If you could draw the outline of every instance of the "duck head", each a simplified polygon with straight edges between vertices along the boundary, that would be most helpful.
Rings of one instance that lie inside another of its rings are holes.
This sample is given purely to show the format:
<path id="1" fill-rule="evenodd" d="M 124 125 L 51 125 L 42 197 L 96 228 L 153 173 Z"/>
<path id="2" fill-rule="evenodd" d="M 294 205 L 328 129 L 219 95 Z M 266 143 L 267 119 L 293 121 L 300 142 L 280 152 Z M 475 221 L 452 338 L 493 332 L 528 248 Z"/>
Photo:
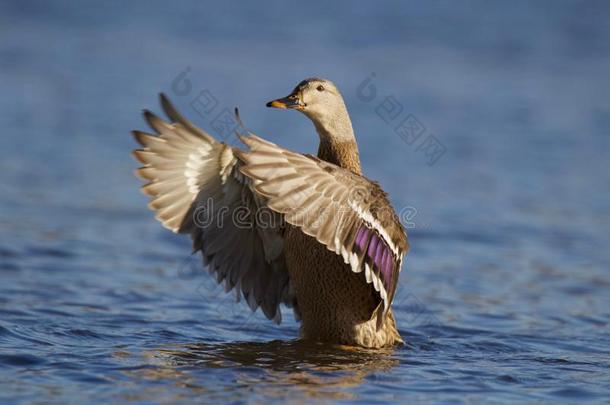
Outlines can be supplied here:
<path id="1" fill-rule="evenodd" d="M 335 85 L 330 80 L 319 78 L 309 78 L 300 82 L 288 96 L 270 101 L 266 105 L 270 107 L 284 109 L 293 109 L 301 112 L 312 120 L 321 138 L 329 137 L 334 138 L 348 138 L 353 139 L 353 132 L 350 119 L 343 98 Z"/>
<path id="2" fill-rule="evenodd" d="M 348 169 L 358 174 L 361 173 L 358 148 L 349 115 L 342 96 L 336 86 L 329 80 L 318 78 L 309 78 L 300 82 L 288 96 L 268 102 L 266 107 L 297 110 L 304 114 L 313 122 L 320 139 L 318 157 L 326 161 Z"/>

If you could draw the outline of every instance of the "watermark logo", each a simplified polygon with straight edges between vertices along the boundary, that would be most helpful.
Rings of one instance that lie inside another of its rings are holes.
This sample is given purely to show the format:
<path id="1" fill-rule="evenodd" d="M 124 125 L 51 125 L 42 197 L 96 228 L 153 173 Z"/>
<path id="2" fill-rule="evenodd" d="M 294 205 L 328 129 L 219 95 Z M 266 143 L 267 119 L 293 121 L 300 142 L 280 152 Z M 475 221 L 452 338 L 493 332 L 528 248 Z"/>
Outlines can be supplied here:
<path id="1" fill-rule="evenodd" d="M 432 337 L 443 325 L 436 315 L 428 307 L 421 299 L 411 292 L 406 292 L 396 297 L 393 304 L 396 321 L 399 327 L 412 330 L 422 330 L 427 336 Z"/>
<path id="2" fill-rule="evenodd" d="M 204 201 L 197 202 L 192 214 L 192 221 L 196 227 L 203 230 L 212 227 L 216 229 L 221 229 L 228 226 L 242 230 L 257 228 L 262 230 L 282 228 L 287 224 L 284 216 L 266 206 L 251 206 L 241 203 L 230 207 L 225 205 L 218 205 L 213 198 L 209 197 Z M 293 226 L 307 226 L 313 230 L 316 230 L 330 222 L 332 226 L 340 226 L 348 215 L 359 210 L 363 201 L 368 201 L 368 191 L 359 187 L 349 193 L 348 205 L 342 205 L 337 208 L 321 207 L 311 210 L 306 210 L 296 215 L 291 215 Z M 414 206 L 405 206 L 400 209 L 397 216 L 392 208 L 388 206 L 377 210 L 375 216 L 378 220 L 385 222 L 397 217 L 398 221 L 407 229 L 412 229 L 416 228 L 415 218 L 418 212 Z M 301 203 L 303 199 L 294 201 L 296 206 Z"/>
<path id="3" fill-rule="evenodd" d="M 428 165 L 432 166 L 438 162 L 445 154 L 447 150 L 446 146 L 434 134 L 426 134 L 426 127 L 411 113 L 406 112 L 403 104 L 393 95 L 386 95 L 380 100 L 378 89 L 374 82 L 377 75 L 373 72 L 360 83 L 356 90 L 356 95 L 359 100 L 365 103 L 376 103 L 374 110 L 376 114 L 383 122 L 392 127 L 394 133 L 398 135 L 409 147 L 415 147 L 415 152 L 421 152 L 424 156 Z"/>
<path id="4" fill-rule="evenodd" d="M 234 135 L 241 125 L 235 114 L 233 114 L 230 108 L 222 106 L 217 97 L 213 94 L 211 90 L 206 88 L 196 91 L 190 77 L 191 73 L 191 68 L 187 67 L 174 78 L 171 83 L 171 90 L 174 95 L 180 97 L 188 97 L 190 107 L 203 119 L 208 122 L 216 135 L 223 141 L 229 143 L 237 140 L 235 138 L 231 139 L 231 136 Z"/>

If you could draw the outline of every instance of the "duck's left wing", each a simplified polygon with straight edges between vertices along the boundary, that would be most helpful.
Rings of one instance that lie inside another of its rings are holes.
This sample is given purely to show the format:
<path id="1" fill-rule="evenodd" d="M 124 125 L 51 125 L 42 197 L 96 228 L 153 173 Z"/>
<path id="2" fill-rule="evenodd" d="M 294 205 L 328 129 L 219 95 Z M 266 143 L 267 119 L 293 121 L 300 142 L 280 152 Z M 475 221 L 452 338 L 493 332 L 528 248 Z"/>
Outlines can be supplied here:
<path id="1" fill-rule="evenodd" d="M 387 197 L 378 184 L 342 168 L 312 156 L 295 153 L 250 134 L 241 138 L 250 148 L 250 152 L 240 152 L 239 156 L 244 163 L 240 170 L 247 176 L 253 179 L 257 192 L 267 197 L 267 206 L 284 215 L 286 222 L 298 227 L 305 233 L 314 237 L 330 250 L 341 256 L 354 272 L 364 271 L 367 282 L 372 284 L 383 300 L 385 313 L 390 306 L 394 295 L 403 258 L 409 247 L 406 234 Z"/>
<path id="2" fill-rule="evenodd" d="M 180 115 L 162 94 L 161 98 L 162 106 L 172 122 L 167 122 L 149 112 L 145 112 L 145 118 L 155 133 L 134 131 L 133 134 L 142 147 L 132 153 L 144 165 L 136 171 L 147 182 L 142 189 L 151 199 L 149 206 L 156 214 L 156 218 L 166 227 L 177 233 L 191 234 L 194 251 L 200 250 L 209 270 L 219 283 L 223 282 L 227 291 L 235 288 L 242 293 L 253 311 L 260 307 L 265 315 L 279 323 L 281 319 L 280 303 L 293 307 L 298 317 L 296 298 L 291 288 L 284 252 L 284 224 L 281 215 L 265 208 L 265 198 L 253 190 L 252 181 L 238 170 L 242 163 L 235 155 L 237 149 L 218 141 Z"/>

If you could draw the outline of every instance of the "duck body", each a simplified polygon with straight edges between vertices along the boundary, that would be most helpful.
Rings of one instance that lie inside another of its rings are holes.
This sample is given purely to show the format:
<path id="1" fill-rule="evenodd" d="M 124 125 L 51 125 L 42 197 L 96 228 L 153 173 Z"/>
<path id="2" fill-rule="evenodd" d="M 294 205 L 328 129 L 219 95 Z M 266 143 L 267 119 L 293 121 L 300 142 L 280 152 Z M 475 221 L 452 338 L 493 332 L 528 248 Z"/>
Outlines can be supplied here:
<path id="1" fill-rule="evenodd" d="M 354 273 L 349 263 L 345 263 L 342 258 L 319 243 L 315 238 L 303 233 L 298 227 L 289 227 L 286 237 L 286 261 L 301 313 L 301 335 L 304 339 L 330 342 L 374 348 L 390 346 L 403 342 L 397 329 L 391 309 L 384 315 L 379 330 L 377 326 L 378 321 L 373 315 L 380 304 L 376 292 L 366 281 L 364 273 Z M 315 128 L 321 137 L 317 157 L 320 159 L 348 170 L 357 175 L 362 175 L 357 143 L 353 140 L 336 141 L 325 127 L 320 125 Z M 350 131 L 351 126 L 342 130 Z"/>
<path id="2" fill-rule="evenodd" d="M 391 346 L 402 342 L 391 308 L 403 259 L 409 248 L 406 234 L 382 187 L 362 176 L 358 148 L 345 104 L 334 84 L 324 79 L 313 78 L 302 81 L 289 96 L 270 102 L 267 106 L 299 110 L 311 119 L 320 138 L 318 156 L 305 155 L 290 151 L 251 134 L 240 136 L 248 151 L 220 142 L 181 116 L 162 94 L 160 103 L 171 120 L 169 124 L 146 110 L 145 118 L 157 135 L 134 130 L 133 135 L 143 148 L 134 151 L 134 155 L 143 165 L 136 173 L 148 182 L 142 189 L 151 199 L 149 206 L 163 225 L 174 232 L 190 234 L 195 252 L 200 250 L 207 269 L 228 291 L 235 289 L 240 292 L 252 310 L 261 309 L 267 318 L 281 323 L 280 303 L 293 308 L 297 319 L 301 321 L 301 337 L 308 340 L 373 348 Z M 260 223 L 259 213 L 264 211 L 267 221 Z"/>
<path id="3" fill-rule="evenodd" d="M 386 314 L 381 328 L 377 330 L 377 320 L 371 317 L 380 303 L 370 285 L 366 281 L 363 273 L 354 273 L 341 257 L 321 246 L 315 238 L 305 234 L 295 227 L 289 227 L 286 236 L 286 261 L 299 306 L 301 321 L 301 337 L 310 340 L 375 348 L 395 345 L 402 342 L 391 310 Z"/>

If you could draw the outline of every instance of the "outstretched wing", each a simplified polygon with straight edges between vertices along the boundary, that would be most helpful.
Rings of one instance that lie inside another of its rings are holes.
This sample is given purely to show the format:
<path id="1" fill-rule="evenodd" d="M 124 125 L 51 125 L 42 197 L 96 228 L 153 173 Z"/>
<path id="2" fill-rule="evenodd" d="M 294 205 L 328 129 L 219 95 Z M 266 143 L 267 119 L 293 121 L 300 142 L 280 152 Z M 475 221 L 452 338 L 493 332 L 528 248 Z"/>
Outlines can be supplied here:
<path id="1" fill-rule="evenodd" d="M 281 215 L 266 208 L 266 198 L 254 191 L 251 180 L 242 174 L 239 169 L 242 163 L 235 155 L 236 150 L 229 146 L 216 140 L 180 115 L 165 96 L 161 94 L 161 105 L 172 122 L 166 122 L 148 111 L 144 112 L 145 119 L 156 134 L 133 131 L 133 136 L 144 147 L 132 153 L 144 166 L 137 170 L 137 174 L 148 182 L 141 188 L 150 198 L 149 207 L 156 212 L 156 218 L 167 228 L 177 233 L 186 233 L 192 236 L 194 251 L 201 250 L 209 271 L 215 275 L 218 282 L 224 282 L 227 292 L 234 288 L 239 288 L 253 311 L 260 306 L 267 317 L 281 323 L 280 302 L 290 306 L 296 305 L 296 300 L 291 288 L 284 255 L 283 224 Z"/>
<path id="2" fill-rule="evenodd" d="M 286 222 L 299 227 L 305 233 L 314 237 L 330 250 L 342 256 L 354 272 L 364 271 L 367 282 L 372 284 L 383 300 L 385 313 L 390 307 L 395 291 L 403 257 L 409 247 L 404 230 L 385 194 L 377 184 L 349 171 L 314 157 L 294 153 L 253 135 L 242 137 L 242 141 L 250 147 L 250 151 L 237 153 L 245 164 L 241 167 L 241 171 L 256 182 L 255 190 L 268 198 L 267 205 L 275 211 L 284 214 Z"/>

